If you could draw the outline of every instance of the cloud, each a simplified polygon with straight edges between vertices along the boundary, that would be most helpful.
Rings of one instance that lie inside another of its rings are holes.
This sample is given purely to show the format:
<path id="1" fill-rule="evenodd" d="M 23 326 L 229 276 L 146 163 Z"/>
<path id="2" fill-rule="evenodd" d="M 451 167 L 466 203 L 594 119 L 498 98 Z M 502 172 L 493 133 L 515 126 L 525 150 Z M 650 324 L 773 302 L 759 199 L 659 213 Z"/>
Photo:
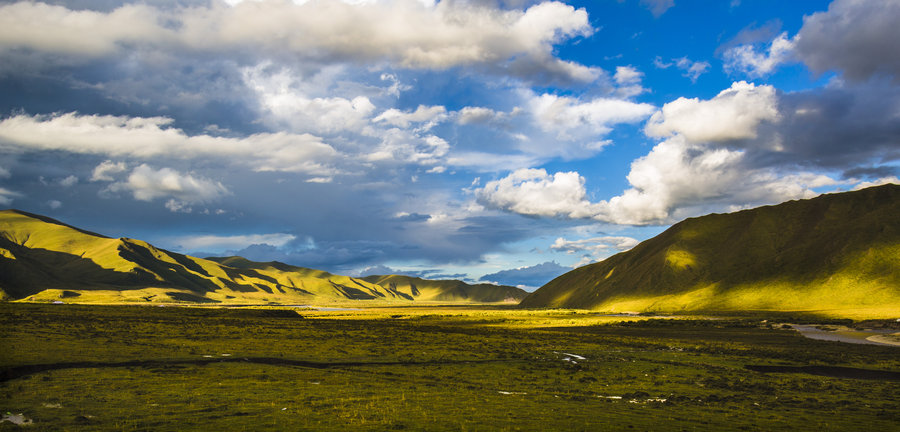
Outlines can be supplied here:
<path id="1" fill-rule="evenodd" d="M 380 265 L 369 266 L 363 269 L 351 273 L 363 277 L 373 275 L 402 275 L 433 280 L 444 280 L 449 279 L 462 280 L 466 279 L 466 274 L 459 273 L 453 274 L 443 273 L 443 270 L 437 269 L 413 270 L 400 270 L 378 264 Z"/>
<path id="2" fill-rule="evenodd" d="M 555 262 L 549 261 L 541 264 L 500 271 L 482 276 L 479 281 L 522 287 L 523 288 L 536 288 L 545 284 L 555 278 L 571 270 L 571 268 L 562 266 Z"/>
<path id="3" fill-rule="evenodd" d="M 644 130 L 650 137 L 667 137 L 678 133 L 693 142 L 719 142 L 755 138 L 757 134 L 757 128 L 762 122 L 778 120 L 778 113 L 776 92 L 773 87 L 766 85 L 758 86 L 743 81 L 733 83 L 729 89 L 724 90 L 711 100 L 702 101 L 696 98 L 689 99 L 682 97 L 666 104 L 650 118 Z"/>
<path id="4" fill-rule="evenodd" d="M 394 128 L 382 133 L 380 144 L 364 156 L 368 161 L 387 163 L 410 163 L 422 165 L 436 165 L 442 163 L 450 148 L 449 143 L 440 137 L 433 135 L 422 137 L 404 130 Z"/>
<path id="5" fill-rule="evenodd" d="M 686 57 L 674 58 L 669 62 L 664 61 L 659 55 L 653 61 L 654 66 L 660 69 L 667 69 L 673 66 L 682 71 L 682 76 L 690 79 L 695 84 L 699 76 L 707 72 L 710 66 L 709 62 L 703 61 L 693 61 Z"/>
<path id="6" fill-rule="evenodd" d="M 753 168 L 745 157 L 745 151 L 713 147 L 703 144 L 692 144 L 679 135 L 656 145 L 650 153 L 634 161 L 627 178 L 631 187 L 618 196 L 598 202 L 588 201 L 583 178 L 576 172 L 565 172 L 549 175 L 543 170 L 519 170 L 502 179 L 489 182 L 475 193 L 479 202 L 488 207 L 530 216 L 590 219 L 614 224 L 635 225 L 667 224 L 684 217 L 695 216 L 716 209 L 737 209 L 752 205 L 776 203 L 799 198 L 809 198 L 817 195 L 813 188 L 837 184 L 835 180 L 823 175 L 803 172 L 783 175 L 773 168 Z"/>
<path id="7" fill-rule="evenodd" d="M 664 14 L 668 9 L 675 6 L 675 0 L 640 0 L 640 4 L 651 12 L 653 16 L 657 18 Z"/>
<path id="8" fill-rule="evenodd" d="M 360 277 L 364 277 L 372 275 L 389 275 L 400 274 L 401 272 L 393 269 L 387 266 L 379 264 L 379 265 L 370 266 L 361 270 L 356 274 Z"/>
<path id="9" fill-rule="evenodd" d="M 317 242 L 311 247 L 305 245 L 299 248 L 294 248 L 290 243 L 281 247 L 263 243 L 252 244 L 244 248 L 235 250 L 230 249 L 223 252 L 224 255 L 235 255 L 244 257 L 251 260 L 263 262 L 276 261 L 343 274 L 349 273 L 363 265 L 382 262 L 388 258 L 396 258 L 390 254 L 398 249 L 396 245 L 384 242 L 364 240 L 352 240 L 354 241 Z"/>
<path id="10" fill-rule="evenodd" d="M 630 237 L 622 236 L 604 236 L 577 240 L 568 240 L 561 237 L 557 238 L 550 247 L 551 250 L 565 252 L 569 254 L 580 253 L 588 253 L 595 256 L 606 253 L 612 250 L 619 251 L 624 251 L 632 248 L 638 244 L 638 240 Z"/>
<path id="11" fill-rule="evenodd" d="M 326 63 L 387 61 L 402 68 L 425 69 L 445 69 L 460 66 L 481 66 L 490 69 L 583 82 L 596 78 L 586 67 L 554 58 L 553 44 L 593 33 L 586 11 L 558 2 L 543 2 L 521 10 L 498 9 L 483 3 L 447 1 L 429 4 L 414 0 L 360 2 L 355 4 L 336 0 L 305 1 L 242 2 L 230 8 L 215 4 L 170 7 L 142 5 L 126 5 L 107 11 L 76 10 L 32 2 L 21 2 L 0 7 L 0 52 L 33 52 L 51 57 L 68 56 L 68 61 L 80 61 L 91 57 L 120 55 L 133 50 L 185 51 L 199 55 L 210 54 L 259 59 L 292 57 L 299 60 Z"/>
<path id="12" fill-rule="evenodd" d="M 59 184 L 63 187 L 67 187 L 65 188 L 71 187 L 78 183 L 78 177 L 73 175 L 70 175 L 60 180 L 59 179 Z"/>
<path id="13" fill-rule="evenodd" d="M 900 87 L 891 84 L 889 80 L 882 79 L 860 83 L 835 80 L 828 87 L 778 95 L 779 119 L 775 124 L 764 124 L 757 138 L 743 144 L 754 152 L 748 155 L 755 165 L 807 166 L 821 169 L 850 171 L 860 168 L 869 168 L 881 166 L 882 174 L 874 174 L 875 177 L 891 175 L 887 170 L 900 159 L 900 115 Z M 852 173 L 842 176 L 852 177 Z"/>
<path id="14" fill-rule="evenodd" d="M 489 171 L 537 166 L 557 158 L 565 160 L 582 159 L 594 156 L 612 142 L 606 136 L 617 126 L 637 123 L 647 118 L 656 109 L 652 104 L 634 102 L 623 96 L 623 92 L 633 95 L 644 91 L 640 84 L 643 74 L 633 67 L 619 67 L 614 79 L 618 84 L 602 90 L 608 96 L 571 96 L 537 92 L 520 86 L 505 95 L 503 111 L 483 106 L 467 106 L 448 114 L 455 122 L 434 130 L 442 132 L 453 125 L 454 144 L 448 156 L 449 164 L 482 170 L 482 164 Z"/>
<path id="15" fill-rule="evenodd" d="M 0 146 L 19 151 L 36 151 L 57 150 L 75 153 L 142 159 L 165 157 L 186 159 L 201 158 L 227 158 L 238 164 L 245 164 L 257 171 L 275 171 L 298 172 L 317 176 L 333 174 L 336 170 L 328 165 L 339 156 L 337 151 L 317 137 L 309 134 L 273 133 L 260 133 L 241 138 L 218 137 L 209 135 L 189 135 L 180 129 L 170 127 L 172 120 L 164 117 L 141 117 L 86 115 L 67 113 L 48 116 L 18 114 L 0 121 Z M 101 171 L 101 175 L 106 176 L 113 171 Z"/>
<path id="16" fill-rule="evenodd" d="M 447 162 L 454 166 L 465 167 L 480 172 L 493 172 L 515 170 L 525 166 L 532 166 L 539 165 L 545 156 L 541 155 L 523 154 L 501 154 L 478 151 L 456 151 L 447 157 Z"/>
<path id="17" fill-rule="evenodd" d="M 187 204 L 211 202 L 231 193 L 225 186 L 218 182 L 188 174 L 182 174 L 170 168 L 163 168 L 156 170 L 145 164 L 141 164 L 134 169 L 125 181 L 112 183 L 104 190 L 111 193 L 124 192 L 130 192 L 134 199 L 142 201 L 152 201 L 159 198 L 171 198 L 166 207 L 171 211 L 187 211 Z"/>
<path id="18" fill-rule="evenodd" d="M 620 236 L 604 236 L 577 240 L 568 240 L 561 237 L 557 238 L 554 243 L 550 246 L 551 250 L 563 252 L 570 254 L 577 254 L 581 255 L 581 259 L 573 266 L 575 268 L 602 260 L 609 256 L 613 251 L 619 252 L 628 250 L 639 244 L 638 240 L 630 237 Z"/>
<path id="19" fill-rule="evenodd" d="M 456 120 L 460 125 L 479 124 L 486 124 L 502 122 L 509 116 L 504 113 L 498 112 L 492 109 L 483 107 L 473 107 L 469 106 L 463 108 L 456 113 Z"/>
<path id="20" fill-rule="evenodd" d="M 251 245 L 262 244 L 278 247 L 282 247 L 293 241 L 297 238 L 295 235 L 286 233 L 268 233 L 263 234 L 223 235 L 188 235 L 170 238 L 164 240 L 168 243 L 175 245 L 176 249 L 188 251 L 222 251 L 232 249 L 240 249 L 248 247 Z"/>
<path id="21" fill-rule="evenodd" d="M 0 186 L 0 205 L 10 205 L 14 199 L 22 196 L 22 194 L 5 188 Z"/>
<path id="22" fill-rule="evenodd" d="M 867 181 L 861 182 L 855 185 L 852 190 L 858 190 L 881 185 L 890 184 L 900 185 L 900 179 L 896 176 L 889 177 L 879 178 L 872 181 Z"/>
<path id="23" fill-rule="evenodd" d="M 599 139 L 611 131 L 614 125 L 625 123 L 634 123 L 643 120 L 656 109 L 651 104 L 637 103 L 621 99 L 599 97 L 584 102 L 578 98 L 544 93 L 540 95 L 531 94 L 527 101 L 527 109 L 540 129 L 545 132 L 553 133 L 556 140 L 576 142 L 576 145 L 555 145 L 557 155 L 568 158 L 581 157 L 594 154 L 608 143 Z M 541 145 L 543 152 L 548 152 L 545 145 Z"/>
<path id="24" fill-rule="evenodd" d="M 820 73 L 832 70 L 842 71 L 844 77 L 857 81 L 864 81 L 876 75 L 892 76 L 895 82 L 900 81 L 900 53 L 895 42 L 900 39 L 900 2 L 892 0 L 834 0 L 826 11 L 813 14 L 804 18 L 804 23 L 794 39 L 796 57 L 813 70 Z"/>
<path id="25" fill-rule="evenodd" d="M 409 112 L 402 111 L 395 109 L 389 109 L 374 118 L 373 121 L 385 123 L 396 127 L 407 128 L 413 123 L 426 123 L 422 128 L 426 130 L 431 128 L 435 124 L 447 118 L 446 108 L 442 106 L 429 106 L 419 105 L 415 111 Z"/>
<path id="26" fill-rule="evenodd" d="M 110 160 L 106 160 L 94 168 L 90 181 L 94 182 L 101 181 L 114 181 L 113 175 L 127 171 L 127 165 L 123 162 L 113 162 Z"/>
<path id="27" fill-rule="evenodd" d="M 750 77 L 758 78 L 769 75 L 780 65 L 790 60 L 794 52 L 795 42 L 787 37 L 787 33 L 783 32 L 773 39 L 765 52 L 760 52 L 755 44 L 743 44 L 729 48 L 723 53 L 725 70 L 731 73 L 743 73 Z"/>
<path id="28" fill-rule="evenodd" d="M 543 169 L 519 169 L 501 179 L 488 182 L 484 187 L 475 191 L 478 202 L 487 207 L 505 210 L 524 215 L 549 217 L 580 218 L 589 218 L 597 213 L 597 209 L 586 198 L 584 179 L 576 172 L 561 172 L 550 175 Z"/>
<path id="29" fill-rule="evenodd" d="M 704 61 L 692 61 L 686 57 L 682 57 L 674 60 L 677 68 L 683 71 L 683 76 L 689 78 L 692 82 L 696 82 L 700 75 L 708 71 L 710 64 Z"/>
<path id="30" fill-rule="evenodd" d="M 344 131 L 358 131 L 367 125 L 369 120 L 376 107 L 367 96 L 357 96 L 352 98 L 334 97 L 312 97 L 306 94 L 294 72 L 287 68 L 276 68 L 269 61 L 259 65 L 242 69 L 243 84 L 255 92 L 258 102 L 268 117 L 278 126 L 291 130 L 325 134 L 333 134 Z"/>
<path id="31" fill-rule="evenodd" d="M 0 52 L 22 49 L 51 54 L 66 54 L 83 58 L 89 58 L 115 54 L 130 46 L 147 42 L 162 43 L 172 38 L 174 34 L 159 24 L 160 15 L 158 11 L 150 6 L 133 4 L 125 5 L 107 13 L 88 10 L 71 10 L 65 7 L 36 2 L 24 2 L 0 5 Z"/>
<path id="32" fill-rule="evenodd" d="M 58 200 L 50 200 L 45 203 L 50 209 L 55 210 L 61 208 L 63 203 Z"/>
<path id="33" fill-rule="evenodd" d="M 628 176 L 629 188 L 607 200 L 589 200 L 584 178 L 576 172 L 547 173 L 543 170 L 518 170 L 473 190 L 479 203 L 487 207 L 529 216 L 595 220 L 610 223 L 633 225 L 663 224 L 712 211 L 731 210 L 815 196 L 822 187 L 859 183 L 854 177 L 863 175 L 871 182 L 895 176 L 900 155 L 895 143 L 900 133 L 900 120 L 893 113 L 900 112 L 900 89 L 880 81 L 861 84 L 833 84 L 827 88 L 790 93 L 778 93 L 770 86 L 738 82 L 709 100 L 680 98 L 667 104 L 652 116 L 644 128 L 648 136 L 666 138 L 645 155 L 633 161 Z M 845 181 L 836 180 L 831 174 L 837 169 L 845 171 Z"/>
<path id="34" fill-rule="evenodd" d="M 677 136 L 657 145 L 649 154 L 634 161 L 627 178 L 631 187 L 618 196 L 598 204 L 602 211 L 594 218 L 615 223 L 636 225 L 669 223 L 681 218 L 702 214 L 715 208 L 736 209 L 752 205 L 776 203 L 799 198 L 808 198 L 818 195 L 813 188 L 837 184 L 834 180 L 826 176 L 805 172 L 782 174 L 776 169 L 767 167 L 755 168 L 750 165 L 745 157 L 745 151 L 711 147 L 700 144 L 692 144 L 681 137 Z"/>
<path id="35" fill-rule="evenodd" d="M 890 0 L 861 1 L 857 0 L 834 0 L 827 10 L 804 17 L 803 26 L 792 39 L 784 31 L 773 38 L 765 48 L 758 41 L 761 35 L 771 32 L 773 25 L 744 32 L 723 53 L 726 71 L 742 73 L 754 78 L 764 77 L 772 73 L 779 65 L 792 61 L 800 61 L 817 73 L 840 70 L 845 78 L 855 81 L 864 81 L 876 76 L 893 77 L 895 82 L 900 81 L 900 55 L 893 41 L 900 39 L 900 29 L 896 24 L 900 18 L 900 3 Z M 739 43 L 746 39 L 750 43 Z"/>
<path id="36" fill-rule="evenodd" d="M 641 94 L 648 91 L 642 85 L 642 81 L 644 74 L 632 66 L 618 66 L 614 75 L 613 78 L 617 86 L 615 93 L 619 96 L 625 98 L 630 98 Z"/>

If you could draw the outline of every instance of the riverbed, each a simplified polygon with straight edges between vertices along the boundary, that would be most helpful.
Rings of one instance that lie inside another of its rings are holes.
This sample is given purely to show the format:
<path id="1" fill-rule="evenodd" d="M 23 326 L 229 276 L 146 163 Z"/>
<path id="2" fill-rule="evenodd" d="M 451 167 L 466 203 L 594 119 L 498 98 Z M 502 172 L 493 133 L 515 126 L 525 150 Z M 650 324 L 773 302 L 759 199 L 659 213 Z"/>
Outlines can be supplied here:
<path id="1" fill-rule="evenodd" d="M 854 329 L 843 326 L 830 326 L 800 325 L 792 324 L 791 327 L 805 337 L 812 339 L 858 344 L 890 346 L 900 346 L 900 342 L 895 335 L 899 333 L 894 330 L 886 329 Z"/>

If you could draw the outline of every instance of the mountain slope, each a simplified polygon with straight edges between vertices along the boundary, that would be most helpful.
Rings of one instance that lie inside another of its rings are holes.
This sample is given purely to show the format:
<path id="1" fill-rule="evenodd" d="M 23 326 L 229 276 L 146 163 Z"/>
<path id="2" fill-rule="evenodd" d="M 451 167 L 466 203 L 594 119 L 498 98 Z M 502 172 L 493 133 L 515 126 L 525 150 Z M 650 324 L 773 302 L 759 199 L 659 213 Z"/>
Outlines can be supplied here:
<path id="1" fill-rule="evenodd" d="M 428 280 L 415 277 L 399 275 L 372 275 L 361 279 L 381 286 L 392 291 L 407 295 L 421 301 L 466 301 L 485 302 L 520 301 L 529 293 L 521 289 L 514 287 L 489 284 L 482 284 L 470 285 L 458 280 Z"/>
<path id="2" fill-rule="evenodd" d="M 278 263 L 257 263 L 238 257 L 202 259 L 159 249 L 143 241 L 124 238 L 115 239 L 79 229 L 49 218 L 15 210 L 0 211 L 0 299 L 56 300 L 60 298 L 77 297 L 79 302 L 168 302 L 172 301 L 246 303 L 274 302 L 279 303 L 300 303 L 325 300 L 368 300 L 403 301 L 415 300 L 412 296 L 360 279 Z M 449 300 L 466 300 L 455 296 Z"/>
<path id="3" fill-rule="evenodd" d="M 565 307 L 628 311 L 744 310 L 869 311 L 900 316 L 900 185 L 887 185 L 859 191 L 825 195 L 809 200 L 795 201 L 728 214 L 715 214 L 685 220 L 630 250 L 562 275 L 534 292 L 520 304 L 525 307 Z"/>

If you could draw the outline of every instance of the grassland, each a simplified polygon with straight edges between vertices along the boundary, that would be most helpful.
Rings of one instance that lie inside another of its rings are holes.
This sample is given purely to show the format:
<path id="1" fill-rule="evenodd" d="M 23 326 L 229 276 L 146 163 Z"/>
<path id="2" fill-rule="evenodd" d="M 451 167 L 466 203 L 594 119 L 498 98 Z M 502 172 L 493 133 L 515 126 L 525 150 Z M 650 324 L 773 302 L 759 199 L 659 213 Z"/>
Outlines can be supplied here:
<path id="1" fill-rule="evenodd" d="M 2 303 L 0 307 L 0 410 L 32 420 L 29 430 L 638 430 L 897 430 L 900 426 L 900 380 L 900 348 L 808 340 L 759 316 L 662 319 L 610 316 L 572 310 L 519 310 L 506 307 L 447 306 L 370 308 L 348 311 L 65 305 Z M 811 365 L 869 369 L 894 372 L 877 379 L 841 378 L 800 373 L 760 373 L 746 366 L 807 366 Z M 810 317 L 779 315 L 770 319 L 799 322 Z M 20 427 L 3 421 L 0 430 L 15 430 Z"/>

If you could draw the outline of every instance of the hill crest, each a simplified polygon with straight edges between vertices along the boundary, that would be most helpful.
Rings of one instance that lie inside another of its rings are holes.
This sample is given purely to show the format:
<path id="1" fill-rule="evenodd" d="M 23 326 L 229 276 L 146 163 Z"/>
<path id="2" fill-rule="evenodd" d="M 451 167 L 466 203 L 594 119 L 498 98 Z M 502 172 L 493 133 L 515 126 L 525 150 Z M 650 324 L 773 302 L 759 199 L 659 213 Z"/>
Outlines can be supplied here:
<path id="1" fill-rule="evenodd" d="M 852 310 L 878 310 L 889 316 L 900 315 L 900 237 L 900 185 L 886 185 L 857 191 L 822 195 L 808 200 L 798 200 L 726 214 L 713 214 L 684 220 L 630 250 L 562 275 L 535 291 L 520 304 L 524 307 L 561 307 L 640 312 L 645 311 L 778 310 L 830 311 L 837 314 Z"/>

